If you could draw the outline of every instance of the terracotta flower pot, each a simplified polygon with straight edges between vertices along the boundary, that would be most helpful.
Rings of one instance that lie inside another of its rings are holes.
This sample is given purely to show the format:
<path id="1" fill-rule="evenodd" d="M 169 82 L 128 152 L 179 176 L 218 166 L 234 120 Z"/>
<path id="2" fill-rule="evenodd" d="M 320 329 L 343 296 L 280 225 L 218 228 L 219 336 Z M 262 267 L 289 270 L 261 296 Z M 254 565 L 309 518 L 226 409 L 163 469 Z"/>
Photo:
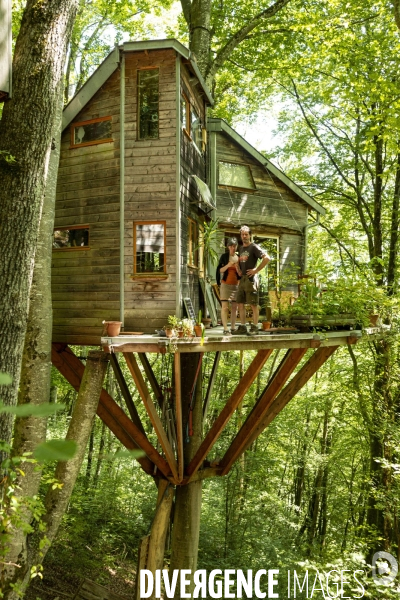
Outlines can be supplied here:
<path id="1" fill-rule="evenodd" d="M 263 330 L 267 330 L 271 328 L 271 322 L 269 321 L 263 321 L 262 324 L 262 328 Z"/>
<path id="2" fill-rule="evenodd" d="M 103 323 L 105 332 L 107 332 L 104 334 L 110 337 L 115 337 L 119 335 L 122 324 L 122 322 L 116 321 L 104 321 Z"/>
<path id="3" fill-rule="evenodd" d="M 174 336 L 175 335 L 175 331 L 171 328 L 170 327 L 166 327 L 164 328 L 166 336 L 170 338 Z"/>
<path id="4" fill-rule="evenodd" d="M 211 322 L 212 322 L 210 318 L 204 318 L 203 317 L 202 322 L 205 328 L 210 328 L 211 326 Z"/>
<path id="5" fill-rule="evenodd" d="M 195 326 L 194 324 L 194 330 L 197 338 L 202 336 L 202 331 L 203 329 L 201 325 L 196 324 Z"/>

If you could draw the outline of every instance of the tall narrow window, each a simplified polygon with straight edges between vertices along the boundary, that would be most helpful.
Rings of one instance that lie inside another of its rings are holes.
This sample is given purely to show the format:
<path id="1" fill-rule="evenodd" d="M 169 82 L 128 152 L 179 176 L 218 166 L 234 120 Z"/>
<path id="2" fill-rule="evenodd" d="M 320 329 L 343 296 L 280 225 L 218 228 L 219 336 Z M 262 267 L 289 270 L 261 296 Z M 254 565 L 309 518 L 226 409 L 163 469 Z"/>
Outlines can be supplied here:
<path id="1" fill-rule="evenodd" d="M 202 148 L 202 134 L 200 118 L 195 108 L 191 105 L 191 121 L 190 134 L 194 143 L 200 152 Z"/>
<path id="2" fill-rule="evenodd" d="M 166 224 L 164 220 L 161 222 L 134 222 L 134 274 L 161 273 L 166 273 L 165 249 L 166 245 Z"/>
<path id="3" fill-rule="evenodd" d="M 198 244 L 199 246 L 198 224 L 193 220 L 189 218 L 188 221 L 188 261 L 188 265 L 194 267 L 199 267 L 199 251 Z"/>
<path id="4" fill-rule="evenodd" d="M 184 131 L 189 135 L 190 135 L 190 104 L 188 99 L 183 93 L 181 96 L 181 126 Z"/>
<path id="5" fill-rule="evenodd" d="M 138 70 L 138 139 L 154 139 L 159 137 L 159 69 Z"/>

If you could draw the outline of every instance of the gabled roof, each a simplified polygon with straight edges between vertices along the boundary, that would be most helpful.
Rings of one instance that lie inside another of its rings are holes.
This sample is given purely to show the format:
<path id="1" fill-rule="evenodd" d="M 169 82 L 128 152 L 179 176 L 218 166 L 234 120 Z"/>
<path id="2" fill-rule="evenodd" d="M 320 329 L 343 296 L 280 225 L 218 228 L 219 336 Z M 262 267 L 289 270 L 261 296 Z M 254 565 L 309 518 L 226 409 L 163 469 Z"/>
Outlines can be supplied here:
<path id="1" fill-rule="evenodd" d="M 241 136 L 228 125 L 223 119 L 212 118 L 207 120 L 207 129 L 211 132 L 223 132 L 239 145 L 265 168 L 289 188 L 300 198 L 312 208 L 320 214 L 325 215 L 325 209 L 302 189 L 274 165 L 263 155 L 259 152 Z"/>
<path id="2" fill-rule="evenodd" d="M 128 42 L 116 47 L 101 64 L 84 85 L 68 104 L 63 111 L 62 129 L 64 130 L 75 118 L 84 107 L 118 67 L 123 52 L 130 52 L 148 50 L 173 49 L 184 58 L 190 62 L 190 66 L 200 83 L 210 105 L 214 104 L 213 98 L 200 72 L 194 57 L 190 51 L 178 41 L 174 39 L 165 39 L 163 40 L 156 40 Z"/>

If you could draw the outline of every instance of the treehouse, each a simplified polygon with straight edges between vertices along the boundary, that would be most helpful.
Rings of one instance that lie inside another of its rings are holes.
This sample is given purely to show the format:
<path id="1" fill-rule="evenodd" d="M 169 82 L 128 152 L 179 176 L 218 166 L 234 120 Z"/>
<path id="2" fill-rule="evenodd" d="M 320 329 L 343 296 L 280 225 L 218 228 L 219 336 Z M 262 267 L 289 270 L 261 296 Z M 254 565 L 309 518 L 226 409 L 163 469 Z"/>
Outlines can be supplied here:
<path id="1" fill-rule="evenodd" d="M 214 102 L 191 53 L 176 40 L 126 43 L 113 51 L 76 95 L 64 110 L 60 161 L 56 200 L 52 271 L 54 320 L 54 341 L 78 344 L 99 344 L 103 321 L 121 321 L 125 331 L 151 333 L 163 327 L 169 314 L 184 315 L 183 298 L 190 298 L 197 312 L 205 280 L 201 236 L 203 223 L 217 218 L 225 236 L 237 235 L 242 224 L 253 227 L 255 241 L 266 244 L 279 259 L 281 267 L 290 262 L 302 270 L 305 261 L 308 212 L 324 213 L 324 209 L 220 119 L 207 119 L 206 110 Z"/>
<path id="2" fill-rule="evenodd" d="M 217 326 L 203 339 L 171 340 L 152 333 L 164 325 L 169 314 L 181 316 L 188 297 L 197 309 L 205 285 L 201 230 L 209 219 L 218 219 L 223 239 L 237 234 L 242 223 L 252 226 L 253 238 L 277 257 L 277 268 L 282 272 L 288 262 L 305 271 L 308 229 L 325 210 L 219 118 L 207 120 L 207 109 L 214 102 L 190 52 L 176 40 L 127 43 L 115 49 L 65 108 L 56 203 L 52 269 L 54 321 L 52 362 L 78 392 L 77 405 L 91 406 L 126 449 L 141 449 L 140 466 L 159 485 L 157 507 L 150 534 L 141 543 L 138 569 L 161 569 L 174 493 L 175 500 L 170 569 L 196 569 L 202 479 L 226 475 L 251 444 L 339 347 L 358 342 L 362 332 L 349 330 L 276 334 L 270 331 L 255 337 L 223 335 Z M 222 351 L 251 350 L 255 353 L 246 371 L 233 388 L 221 411 L 206 422 Z M 251 402 L 219 459 L 210 461 L 210 452 L 261 373 L 265 384 L 255 402 Z M 123 408 L 102 386 L 106 362 L 110 360 L 123 402 Z M 102 336 L 102 320 L 124 322 L 124 331 L 120 336 Z M 67 345 L 102 345 L 103 351 L 90 351 L 85 364 Z M 158 377 L 148 355 L 160 358 L 162 369 Z M 127 377 L 128 371 L 141 402 L 134 401 Z M 207 378 L 202 376 L 204 355 L 209 368 Z M 89 402 L 91 396 L 100 395 L 99 404 Z M 310 210 L 317 214 L 313 222 L 307 221 Z M 121 366 L 122 358 L 126 364 L 125 374 Z"/>
<path id="3" fill-rule="evenodd" d="M 11 0 L 0 0 L 0 103 L 11 97 L 12 69 L 11 70 L 12 60 L 12 40 L 11 17 Z"/>

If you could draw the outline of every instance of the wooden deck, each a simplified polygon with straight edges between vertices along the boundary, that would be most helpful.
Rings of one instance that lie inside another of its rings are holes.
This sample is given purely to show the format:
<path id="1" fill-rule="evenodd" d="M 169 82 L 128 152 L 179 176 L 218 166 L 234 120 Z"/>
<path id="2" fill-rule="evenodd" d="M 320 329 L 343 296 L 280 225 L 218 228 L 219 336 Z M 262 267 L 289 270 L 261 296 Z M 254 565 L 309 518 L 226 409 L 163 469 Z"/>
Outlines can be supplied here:
<path id="1" fill-rule="evenodd" d="M 116 337 L 101 337 L 101 344 L 103 348 L 112 352 L 139 352 L 164 353 L 168 352 L 191 353 L 223 351 L 304 348 L 313 348 L 335 346 L 340 346 L 357 343 L 362 337 L 362 331 L 356 330 L 349 330 L 312 333 L 271 333 L 260 331 L 256 336 L 242 335 L 231 335 L 223 336 L 222 327 L 216 327 L 207 331 L 203 346 L 200 338 L 196 337 L 189 339 L 159 337 L 155 335 L 137 335 L 121 334 Z M 371 328 L 371 333 L 377 333 L 380 328 Z"/>

